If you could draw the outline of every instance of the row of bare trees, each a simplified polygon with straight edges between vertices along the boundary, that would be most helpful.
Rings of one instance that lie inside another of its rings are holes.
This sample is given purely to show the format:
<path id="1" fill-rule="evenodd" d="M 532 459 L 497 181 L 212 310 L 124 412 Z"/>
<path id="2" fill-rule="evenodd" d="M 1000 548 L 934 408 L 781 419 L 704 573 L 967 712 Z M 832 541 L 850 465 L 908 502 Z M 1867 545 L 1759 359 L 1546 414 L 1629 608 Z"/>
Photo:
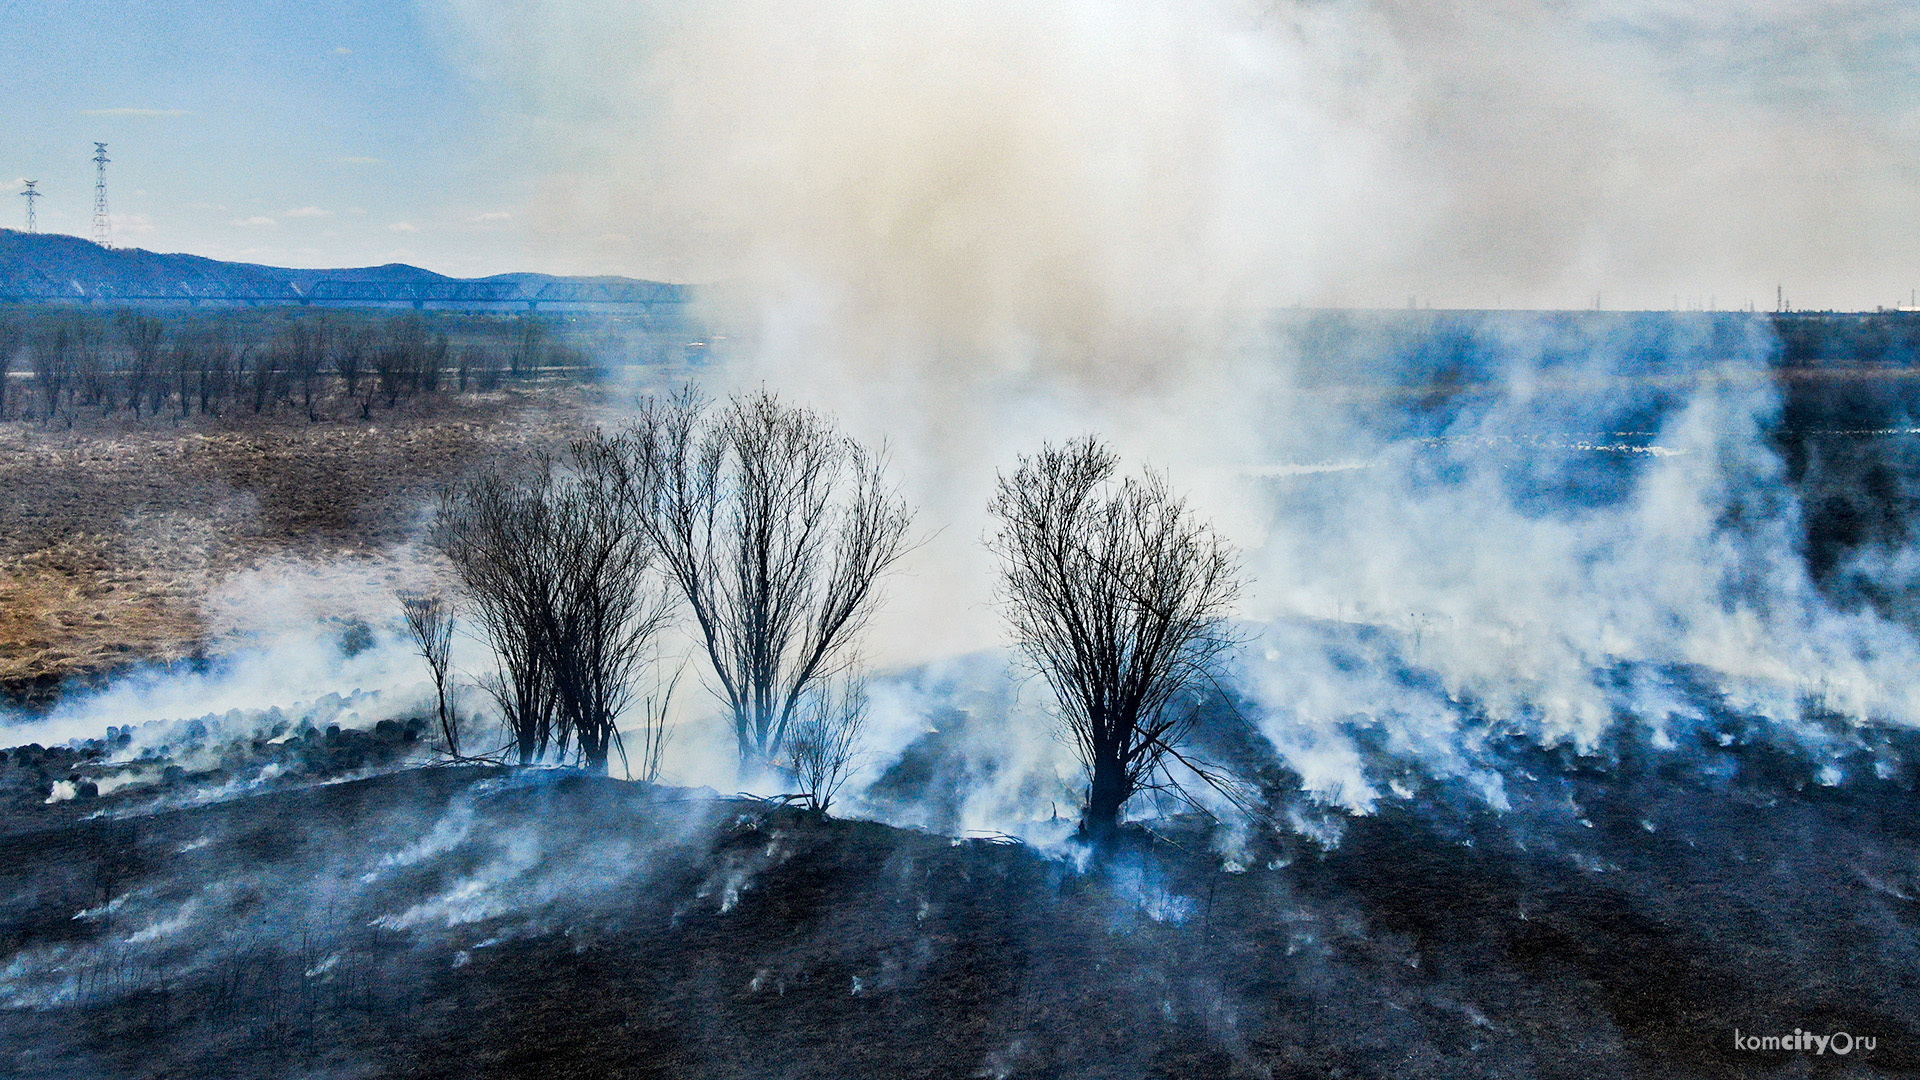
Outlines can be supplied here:
<path id="1" fill-rule="evenodd" d="M 604 773 L 611 752 L 625 753 L 619 723 L 661 632 L 683 613 L 704 657 L 709 686 L 728 714 L 744 779 L 779 774 L 814 808 L 825 811 L 852 769 L 868 705 L 857 645 L 878 604 L 880 582 L 908 550 L 911 512 L 886 475 L 885 458 L 841 434 L 827 418 L 763 391 L 716 405 L 691 390 L 648 403 L 627 430 L 577 441 L 565 457 L 519 473 L 491 469 L 447 494 L 434 527 L 436 543 L 452 564 L 496 667 L 482 682 L 505 720 L 512 756 L 521 763 L 568 758 Z M 1003 561 L 1002 599 L 1015 645 L 1050 688 L 1089 779 L 1081 830 L 1096 842 L 1111 839 L 1132 796 L 1217 776 L 1183 749 L 1233 639 L 1226 619 L 1240 592 L 1230 548 L 1154 473 L 1118 479 L 1118 456 L 1093 438 L 1042 448 L 999 479 L 990 546 Z M 642 729 L 645 777 L 656 775 L 670 685 L 656 674 Z"/>
<path id="2" fill-rule="evenodd" d="M 636 694 L 636 675 L 658 652 L 659 634 L 683 611 L 705 656 L 713 689 L 730 713 L 744 778 L 773 773 L 798 782 L 806 802 L 823 811 L 853 765 L 865 705 L 856 642 L 878 603 L 880 581 L 906 550 L 911 511 L 886 478 L 882 461 L 819 415 L 763 392 L 716 405 L 691 390 L 649 403 L 628 430 L 581 439 L 561 458 L 526 470 L 488 469 L 448 494 L 435 520 L 434 542 L 452 565 L 475 621 L 493 653 L 495 669 L 481 680 L 506 722 L 513 757 L 520 762 L 570 758 L 604 773 L 614 752 L 630 759 L 618 723 Z M 672 679 L 654 679 L 641 734 L 643 775 L 657 770 Z"/>
<path id="3" fill-rule="evenodd" d="M 449 334 L 418 313 L 372 318 L 317 311 L 263 324 L 223 315 L 170 320 L 131 309 L 108 315 L 68 310 L 0 318 L 0 416 L 52 418 L 85 414 L 177 417 L 294 412 L 316 421 L 325 413 L 371 418 L 376 406 L 397 407 L 406 399 L 448 391 L 492 390 L 504 379 L 530 376 L 553 362 L 577 363 L 580 357 L 553 341 L 544 323 L 530 316 L 516 319 L 490 344 L 469 343 L 456 349 Z M 7 391 L 17 364 L 28 379 L 26 401 L 9 402 Z"/>

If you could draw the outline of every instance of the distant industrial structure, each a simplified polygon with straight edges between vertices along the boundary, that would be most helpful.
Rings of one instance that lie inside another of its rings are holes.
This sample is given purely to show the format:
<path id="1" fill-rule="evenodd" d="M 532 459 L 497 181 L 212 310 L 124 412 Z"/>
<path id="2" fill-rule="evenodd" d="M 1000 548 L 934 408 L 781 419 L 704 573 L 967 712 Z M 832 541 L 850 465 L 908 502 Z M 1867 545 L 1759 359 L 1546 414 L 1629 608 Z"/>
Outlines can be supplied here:
<path id="1" fill-rule="evenodd" d="M 22 181 L 25 189 L 19 194 L 26 199 L 25 231 L 30 234 L 37 233 L 37 223 L 35 203 L 42 194 L 36 191 L 37 180 L 27 179 Z"/>
<path id="2" fill-rule="evenodd" d="M 326 277 L 289 281 L 233 282 L 214 280 L 163 282 L 151 279 L 130 281 L 65 279 L 0 273 L 0 303 L 74 303 L 108 305 L 246 307 L 289 305 L 332 307 L 392 307 L 445 310 L 550 312 L 620 310 L 679 318 L 692 301 L 692 290 L 689 286 L 638 280 L 541 278 L 497 280 L 428 279 L 370 280 L 347 277 Z"/>
<path id="3" fill-rule="evenodd" d="M 106 151 L 107 143 L 95 141 L 96 153 L 92 160 L 96 165 L 96 177 L 92 237 L 95 243 L 104 248 L 112 248 L 106 188 L 106 165 L 110 162 Z"/>

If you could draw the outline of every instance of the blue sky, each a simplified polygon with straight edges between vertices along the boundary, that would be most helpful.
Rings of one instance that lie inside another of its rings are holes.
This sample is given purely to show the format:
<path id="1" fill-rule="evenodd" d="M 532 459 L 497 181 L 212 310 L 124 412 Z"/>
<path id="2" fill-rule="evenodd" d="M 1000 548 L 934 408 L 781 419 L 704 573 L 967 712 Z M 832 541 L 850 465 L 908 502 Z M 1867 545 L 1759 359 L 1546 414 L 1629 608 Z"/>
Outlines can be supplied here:
<path id="1" fill-rule="evenodd" d="M 1154 270 L 1279 302 L 1579 307 L 1769 304 L 1779 284 L 1802 306 L 1869 307 L 1906 301 L 1920 282 L 1920 6 L 1904 0 L 1312 0 L 481 0 L 206 2 L 0 0 L 0 179 L 39 179 L 42 230 L 87 233 L 92 195 L 91 142 L 108 141 L 116 243 L 288 265 L 359 265 L 402 260 L 460 276 L 522 270 L 706 280 L 768 270 L 838 283 L 886 280 L 991 292 L 1012 272 L 1112 291 L 1114 275 L 1153 253 Z M 902 224 L 928 221 L 927 210 L 976 241 L 961 250 L 922 245 Z M 9 197 L 0 221 L 18 225 L 24 201 Z"/>
<path id="2" fill-rule="evenodd" d="M 501 135 L 410 5 L 366 2 L 249 3 L 80 0 L 62 3 L 0 3 L 0 91 L 11 105 L 0 113 L 0 174 L 39 180 L 41 229 L 86 235 L 92 215 L 92 141 L 109 143 L 109 192 L 117 243 L 277 264 L 326 265 L 411 261 L 462 274 L 521 269 L 515 212 L 528 196 L 528 175 L 503 148 Z M 24 201 L 14 196 L 3 221 L 18 228 Z"/>

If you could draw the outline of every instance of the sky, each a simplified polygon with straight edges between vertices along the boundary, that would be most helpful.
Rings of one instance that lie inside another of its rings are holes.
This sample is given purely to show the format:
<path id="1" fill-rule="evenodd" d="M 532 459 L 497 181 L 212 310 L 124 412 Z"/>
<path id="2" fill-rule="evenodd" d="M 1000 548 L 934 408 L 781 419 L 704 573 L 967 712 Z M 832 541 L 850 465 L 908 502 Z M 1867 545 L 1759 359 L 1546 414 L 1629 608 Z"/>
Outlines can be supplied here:
<path id="1" fill-rule="evenodd" d="M 1426 0 L 927 2 L 852 0 L 472 0 L 0 3 L 0 176 L 39 180 L 41 229 L 86 234 L 91 216 L 93 141 L 106 141 L 116 244 L 284 265 L 337 266 L 403 261 L 462 276 L 521 270 L 699 280 L 795 274 L 942 272 L 943 264 L 864 254 L 941 245 L 976 268 L 1044 274 L 1015 240 L 1066 221 L 1105 269 L 1136 261 L 1180 288 L 1234 292 L 1252 302 L 1378 306 L 1773 307 L 1778 288 L 1795 307 L 1868 308 L 1906 303 L 1920 284 L 1920 6 L 1888 0 L 1488 0 L 1473 5 Z M 960 246 L 941 228 L 980 231 L 982 244 Z M 1090 235 L 1118 219 L 1124 246 Z M 24 201 L 14 197 L 0 221 L 21 222 Z"/>
<path id="2" fill-rule="evenodd" d="M 402 3 L 249 3 L 226 0 L 180 4 L 132 0 L 0 5 L 0 87 L 15 105 L 0 116 L 0 175 L 39 180 L 39 228 L 88 236 L 93 198 L 92 141 L 109 143 L 109 196 L 115 244 L 298 267 L 407 261 L 462 275 L 523 269 L 523 239 L 513 225 L 537 175 L 505 152 L 501 129 L 439 46 L 422 14 Z M 20 228 L 25 201 L 15 197 L 4 221 Z"/>

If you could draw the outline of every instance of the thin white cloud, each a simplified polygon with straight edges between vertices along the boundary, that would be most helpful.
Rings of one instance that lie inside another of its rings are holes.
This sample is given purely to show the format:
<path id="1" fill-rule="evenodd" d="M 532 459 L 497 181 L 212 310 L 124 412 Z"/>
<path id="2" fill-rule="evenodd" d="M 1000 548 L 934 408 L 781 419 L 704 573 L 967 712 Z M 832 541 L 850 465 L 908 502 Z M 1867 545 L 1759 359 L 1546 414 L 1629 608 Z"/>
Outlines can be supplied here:
<path id="1" fill-rule="evenodd" d="M 292 218 L 320 218 L 332 216 L 331 211 L 315 206 L 305 206 L 290 209 L 284 212 L 283 217 Z"/>
<path id="2" fill-rule="evenodd" d="M 344 156 L 336 159 L 338 163 L 350 165 L 364 165 L 369 166 L 386 164 L 385 158 L 366 156 Z"/>
<path id="3" fill-rule="evenodd" d="M 393 232 L 410 234 L 420 232 L 419 227 L 407 222 L 402 221 L 389 224 L 388 229 Z"/>
<path id="4" fill-rule="evenodd" d="M 146 214 L 116 214 L 110 214 L 110 221 L 113 232 L 117 235 L 144 234 L 154 232 L 156 227 L 150 215 Z"/>
<path id="5" fill-rule="evenodd" d="M 126 107 L 83 110 L 81 114 L 91 116 L 135 118 L 171 118 L 191 115 L 190 110 Z"/>
<path id="6" fill-rule="evenodd" d="M 271 217 L 257 215 L 248 217 L 234 219 L 230 224 L 240 227 L 270 227 L 277 226 L 278 222 Z"/>
<path id="7" fill-rule="evenodd" d="M 338 46 L 332 51 L 337 55 L 351 55 L 353 51 L 351 48 L 343 46 Z"/>
<path id="8" fill-rule="evenodd" d="M 486 224 L 511 220 L 512 216 L 509 212 L 501 211 L 493 211 L 479 214 L 467 219 L 469 223 L 478 224 Z"/>

